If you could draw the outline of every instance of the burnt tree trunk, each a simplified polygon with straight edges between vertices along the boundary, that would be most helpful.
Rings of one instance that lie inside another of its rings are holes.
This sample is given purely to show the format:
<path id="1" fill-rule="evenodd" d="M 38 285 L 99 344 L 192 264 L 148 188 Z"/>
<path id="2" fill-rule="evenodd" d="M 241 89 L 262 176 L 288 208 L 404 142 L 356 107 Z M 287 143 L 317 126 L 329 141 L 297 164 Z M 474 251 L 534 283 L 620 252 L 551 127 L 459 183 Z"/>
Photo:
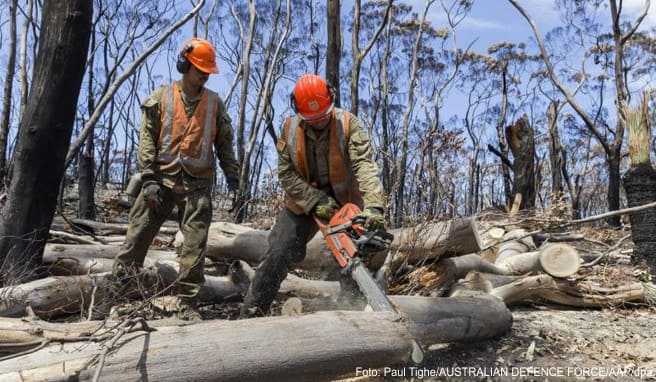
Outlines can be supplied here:
<path id="1" fill-rule="evenodd" d="M 631 110 L 627 108 L 625 112 L 627 125 L 629 132 L 629 152 L 631 164 L 630 169 L 624 174 L 624 185 L 627 197 L 628 206 L 633 207 L 656 201 L 656 172 L 652 166 L 650 158 L 650 151 L 651 133 L 648 108 L 648 97 L 644 95 L 641 106 L 636 110 Z M 635 244 L 633 260 L 640 261 L 646 261 L 652 273 L 656 275 L 656 209 L 651 208 L 630 214 L 632 233 L 632 238 Z"/>
<path id="2" fill-rule="evenodd" d="M 93 136 L 91 134 L 85 144 L 84 150 L 80 151 L 78 174 L 78 189 L 79 193 L 78 210 L 78 216 L 83 219 L 95 220 L 95 212 L 94 193 L 95 189 L 94 180 L 94 169 L 95 169 Z"/>
<path id="3" fill-rule="evenodd" d="M 95 210 L 94 195 L 95 191 L 94 172 L 95 167 L 94 154 L 94 134 L 93 129 L 85 141 L 84 149 L 80 152 L 78 160 L 79 165 L 78 170 L 78 191 L 79 195 L 78 204 L 78 217 L 85 219 L 95 220 Z M 95 108 L 95 104 L 93 88 L 94 78 L 94 53 L 89 57 L 88 74 L 88 97 L 87 104 L 89 116 L 91 116 Z M 90 46 L 95 46 L 95 31 L 92 26 Z"/>
<path id="4" fill-rule="evenodd" d="M 10 17 L 10 39 L 9 54 L 7 66 L 7 70 L 4 87 L 2 107 L 2 115 L 0 119 L 0 181 L 3 180 L 7 172 L 7 165 L 6 161 L 7 153 L 8 139 L 10 127 L 10 122 L 12 98 L 12 93 L 16 59 L 16 40 L 17 19 L 16 21 L 17 5 L 17 0 L 13 0 L 9 3 Z"/>
<path id="5" fill-rule="evenodd" d="M 621 146 L 611 146 L 611 153 L 607 158 L 608 173 L 609 179 L 607 199 L 608 203 L 608 211 L 614 211 L 620 209 L 620 196 L 621 178 L 620 174 L 621 152 Z M 607 222 L 610 226 L 617 227 L 621 226 L 620 215 L 608 217 Z"/>
<path id="6" fill-rule="evenodd" d="M 550 140 L 550 158 L 552 181 L 552 198 L 558 198 L 564 192 L 563 182 L 563 170 L 564 163 L 563 150 L 559 134 L 558 125 L 558 101 L 552 101 L 548 108 L 547 115 Z"/>
<path id="7" fill-rule="evenodd" d="M 30 92 L 31 97 L 21 121 L 19 142 L 15 154 L 15 170 L 10 184 L 8 202 L 3 208 L 0 224 L 0 285 L 32 278 L 41 263 L 41 257 L 56 206 L 58 188 L 64 173 L 64 163 L 71 136 L 88 47 L 91 26 L 92 0 L 62 0 L 44 2 L 40 43 L 35 65 L 35 74 Z"/>
<path id="8" fill-rule="evenodd" d="M 340 11 L 341 7 L 340 0 L 328 0 L 327 7 L 327 41 L 326 64 L 326 80 L 330 86 L 334 88 L 334 97 L 335 106 L 340 106 L 340 75 L 341 40 Z"/>
<path id="9" fill-rule="evenodd" d="M 512 125 L 506 127 L 506 137 L 514 158 L 513 165 L 513 195 L 520 193 L 522 197 L 520 206 L 520 210 L 535 208 L 536 193 L 535 184 L 535 148 L 534 133 L 532 128 L 529 124 L 526 116 L 524 116 Z"/>
<path id="10" fill-rule="evenodd" d="M 501 75 L 502 85 L 502 97 L 497 125 L 497 133 L 499 144 L 499 150 L 504 157 L 508 159 L 508 144 L 504 136 L 503 129 L 506 122 L 506 117 L 508 105 L 507 67 L 507 63 L 503 63 Z M 514 197 L 511 190 L 511 185 L 510 168 L 504 165 L 502 160 L 501 168 L 503 176 L 503 181 L 505 200 L 505 205 L 511 205 Z"/>

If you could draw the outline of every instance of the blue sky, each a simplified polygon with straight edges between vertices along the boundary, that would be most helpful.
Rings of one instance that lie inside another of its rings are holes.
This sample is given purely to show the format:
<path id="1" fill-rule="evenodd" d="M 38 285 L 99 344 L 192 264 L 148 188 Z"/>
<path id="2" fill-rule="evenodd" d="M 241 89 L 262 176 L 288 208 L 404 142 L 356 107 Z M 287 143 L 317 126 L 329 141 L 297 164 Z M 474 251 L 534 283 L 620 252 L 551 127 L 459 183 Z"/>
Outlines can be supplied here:
<path id="1" fill-rule="evenodd" d="M 460 28 L 460 34 L 464 42 L 478 39 L 474 48 L 479 51 L 496 42 L 503 41 L 521 42 L 526 40 L 532 33 L 527 23 L 507 0 L 475 0 L 470 16 L 463 23 Z M 543 34 L 560 23 L 560 17 L 556 9 L 555 0 L 520 0 L 519 2 L 531 16 L 537 24 Z M 624 14 L 630 17 L 635 17 L 640 13 L 644 5 L 644 0 L 623 0 Z M 445 24 L 444 14 L 438 0 L 432 7 L 427 18 L 436 25 Z M 651 27 L 656 27 L 656 4 L 652 4 L 650 12 L 640 29 L 645 30 Z M 410 0 L 405 2 L 411 4 L 417 11 L 422 10 L 425 3 L 423 0 Z"/>

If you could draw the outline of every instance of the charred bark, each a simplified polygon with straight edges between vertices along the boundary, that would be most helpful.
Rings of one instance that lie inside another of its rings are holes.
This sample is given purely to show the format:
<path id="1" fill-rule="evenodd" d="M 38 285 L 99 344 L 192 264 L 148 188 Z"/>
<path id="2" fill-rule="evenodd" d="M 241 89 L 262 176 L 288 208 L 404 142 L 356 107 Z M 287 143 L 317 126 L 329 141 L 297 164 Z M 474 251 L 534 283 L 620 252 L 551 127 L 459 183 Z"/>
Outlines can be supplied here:
<path id="1" fill-rule="evenodd" d="M 550 137 L 550 158 L 552 181 L 552 197 L 557 198 L 564 192 L 563 179 L 563 173 L 564 161 L 563 150 L 560 138 L 558 126 L 558 107 L 559 103 L 556 101 L 552 101 L 549 106 L 547 113 L 549 133 Z"/>
<path id="2" fill-rule="evenodd" d="M 10 39 L 9 54 L 7 66 L 7 71 L 5 79 L 2 106 L 2 114 L 0 118 L 0 181 L 4 180 L 7 170 L 7 165 L 6 161 L 7 153 L 8 139 L 10 127 L 10 122 L 12 98 L 12 93 L 16 62 L 16 50 L 17 40 L 16 36 L 17 22 L 16 16 L 18 3 L 17 0 L 12 0 L 9 4 L 10 22 Z"/>
<path id="3" fill-rule="evenodd" d="M 334 97 L 335 106 L 340 107 L 340 69 L 341 47 L 341 29 L 340 25 L 341 9 L 340 0 L 328 0 L 327 7 L 327 41 L 326 64 L 326 80 L 330 86 L 334 89 Z"/>
<path id="4" fill-rule="evenodd" d="M 651 147 L 651 132 L 648 105 L 648 96 L 645 94 L 639 107 L 635 111 L 625 107 L 624 113 L 629 133 L 629 151 L 631 166 L 624 176 L 624 186 L 629 207 L 639 206 L 656 201 L 656 172 L 652 166 L 650 158 Z M 651 208 L 630 214 L 632 237 L 635 244 L 633 259 L 637 261 L 646 261 L 651 270 L 652 274 L 656 274 L 656 209 Z"/>
<path id="5" fill-rule="evenodd" d="M 535 179 L 535 145 L 533 128 L 529 124 L 527 116 L 524 116 L 510 126 L 506 127 L 506 137 L 514 158 L 513 163 L 513 195 L 520 193 L 522 197 L 520 206 L 520 210 L 531 209 L 535 207 L 536 194 Z"/>
<path id="6" fill-rule="evenodd" d="M 39 51 L 36 60 L 34 80 L 30 92 L 32 96 L 21 121 L 19 144 L 16 150 L 15 171 L 10 185 L 8 203 L 3 207 L 0 229 L 0 285 L 33 277 L 33 272 L 41 265 L 41 256 L 56 207 L 57 193 L 51 190 L 57 190 L 63 176 L 66 151 L 70 143 L 79 92 L 85 64 L 91 26 L 92 0 L 63 0 L 44 3 Z"/>

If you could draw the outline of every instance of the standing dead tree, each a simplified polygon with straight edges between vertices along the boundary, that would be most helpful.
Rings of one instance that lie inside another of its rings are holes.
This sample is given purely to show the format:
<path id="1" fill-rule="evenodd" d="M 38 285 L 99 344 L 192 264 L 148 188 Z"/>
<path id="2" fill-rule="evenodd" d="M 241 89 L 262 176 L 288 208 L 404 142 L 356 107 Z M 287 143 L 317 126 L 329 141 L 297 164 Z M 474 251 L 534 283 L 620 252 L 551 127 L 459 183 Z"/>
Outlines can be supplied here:
<path id="1" fill-rule="evenodd" d="M 271 101 L 276 80 L 275 75 L 280 62 L 280 55 L 282 48 L 286 42 L 291 29 L 291 0 L 286 1 L 285 19 L 282 34 L 277 33 L 279 26 L 279 20 L 282 16 L 280 0 L 278 0 L 273 23 L 274 23 L 268 43 L 264 49 L 265 61 L 262 69 L 265 73 L 264 81 L 260 87 L 254 106 L 254 114 L 252 118 L 249 134 L 248 143 L 245 150 L 240 172 L 240 185 L 244 185 L 243 194 L 240 187 L 240 195 L 250 195 L 251 181 L 252 172 L 251 159 L 257 147 L 256 140 L 258 138 L 262 123 L 269 112 L 270 113 Z M 245 217 L 247 213 L 248 203 L 248 199 L 241 199 L 244 203 L 239 205 L 238 217 Z"/>
<path id="2" fill-rule="evenodd" d="M 394 191 L 395 197 L 394 224 L 400 227 L 404 214 L 405 184 L 409 151 L 409 138 L 410 122 L 415 104 L 415 90 L 419 65 L 418 60 L 418 54 L 422 39 L 427 14 L 435 0 L 427 0 L 425 6 L 421 19 L 417 27 L 416 35 L 411 54 L 408 90 L 406 105 L 403 115 L 402 126 L 401 149 L 400 157 L 395 164 L 395 170 Z"/>
<path id="3" fill-rule="evenodd" d="M 5 78 L 2 107 L 2 113 L 0 117 L 0 181 L 3 181 L 7 171 L 6 164 L 7 150 L 11 116 L 12 94 L 16 61 L 16 50 L 17 40 L 16 36 L 17 22 L 17 0 L 11 0 L 9 5 L 10 13 L 10 38 L 9 57 L 7 67 L 7 74 Z"/>
<path id="4" fill-rule="evenodd" d="M 506 138 L 513 155 L 513 195 L 521 194 L 520 210 L 534 208 L 536 199 L 535 166 L 535 147 L 534 132 L 532 126 L 529 124 L 528 117 L 525 115 L 512 125 L 506 127 Z"/>
<path id="5" fill-rule="evenodd" d="M 392 7 L 393 0 L 388 0 L 384 13 L 383 19 L 372 37 L 361 51 L 360 46 L 360 34 L 361 12 L 361 0 L 355 0 L 354 5 L 354 16 L 352 31 L 352 41 L 351 45 L 352 51 L 352 64 L 350 89 L 351 93 L 351 111 L 354 115 L 358 115 L 359 107 L 359 86 L 360 74 L 362 63 L 384 29 L 389 21 L 390 12 Z"/>
<path id="6" fill-rule="evenodd" d="M 526 20 L 530 26 L 536 39 L 549 78 L 582 120 L 589 131 L 597 140 L 602 147 L 606 155 L 606 161 L 608 172 L 608 192 L 607 197 L 608 209 L 612 211 L 620 209 L 620 173 L 621 151 L 626 126 L 620 117 L 621 110 L 628 98 L 628 90 L 625 78 L 626 74 L 624 65 L 625 53 L 625 47 L 647 15 L 650 7 L 650 0 L 646 0 L 643 11 L 632 25 L 629 24 L 626 31 L 622 32 L 620 16 L 622 9 L 622 1 L 618 5 L 617 0 L 609 0 L 611 14 L 614 60 L 613 58 L 616 95 L 616 104 L 618 112 L 617 125 L 610 139 L 600 130 L 597 118 L 593 118 L 576 99 L 573 92 L 567 88 L 558 76 L 545 46 L 543 38 L 536 24 L 525 9 L 515 0 L 508 0 Z M 612 225 L 620 225 L 619 216 L 611 216 L 608 222 Z"/>
<path id="7" fill-rule="evenodd" d="M 639 106 L 635 110 L 625 106 L 623 114 L 629 133 L 629 146 L 630 168 L 624 175 L 624 186 L 626 191 L 628 206 L 633 207 L 642 205 L 656 201 L 656 172 L 652 166 L 650 158 L 651 134 L 648 105 L 648 92 L 645 92 Z M 656 274 L 656 209 L 652 208 L 631 214 L 630 216 L 633 242 L 635 243 L 634 256 L 636 260 L 645 260 L 651 269 L 652 274 Z"/>
<path id="8" fill-rule="evenodd" d="M 27 104 L 28 91 L 27 58 L 27 51 L 29 27 L 32 22 L 32 16 L 34 5 L 34 0 L 28 0 L 27 8 L 24 22 L 22 26 L 19 59 L 20 57 L 19 66 L 19 78 L 21 86 L 20 111 L 20 115 L 22 115 Z"/>
<path id="9" fill-rule="evenodd" d="M 203 6 L 205 0 L 199 0 L 198 4 L 188 13 L 172 25 L 151 45 L 147 48 L 108 86 L 107 90 L 96 106 L 91 116 L 90 116 L 76 140 L 72 143 L 66 156 L 66 166 L 70 165 L 75 156 L 84 143 L 88 135 L 92 132 L 95 125 L 97 123 L 105 109 L 111 101 L 123 82 L 129 78 L 153 52 L 159 48 L 171 35 L 195 15 Z"/>
<path id="10" fill-rule="evenodd" d="M 53 2 L 45 2 L 41 30 L 42 35 L 36 60 L 35 73 L 30 92 L 32 96 L 21 121 L 19 142 L 15 157 L 15 171 L 10 184 L 8 202 L 3 208 L 0 225 L 0 285 L 33 277 L 28 271 L 33 272 L 39 268 L 42 253 L 55 210 L 57 194 L 51 190 L 57 190 L 64 172 L 64 159 L 71 135 L 89 41 L 92 12 L 92 0 L 64 0 Z"/>
<path id="11" fill-rule="evenodd" d="M 248 35 L 244 37 L 243 32 L 240 27 L 241 40 L 244 45 L 241 57 L 241 86 L 238 110 L 238 117 L 236 130 L 237 150 L 238 160 L 241 168 L 243 169 L 245 165 L 246 153 L 245 129 L 246 123 L 246 111 L 250 78 L 250 62 L 253 45 L 257 17 L 257 13 L 254 0 L 248 0 L 248 16 L 249 22 L 248 31 Z M 242 222 L 245 217 L 246 212 L 244 208 L 247 202 L 249 186 L 244 178 L 240 175 L 238 194 L 233 207 L 236 222 Z"/>
<path id="12" fill-rule="evenodd" d="M 335 97 L 334 101 L 336 106 L 340 107 L 340 69 L 341 47 L 341 32 L 340 21 L 341 13 L 340 0 L 327 0 L 327 36 L 326 59 L 326 79 L 329 85 L 331 85 L 335 91 Z"/>

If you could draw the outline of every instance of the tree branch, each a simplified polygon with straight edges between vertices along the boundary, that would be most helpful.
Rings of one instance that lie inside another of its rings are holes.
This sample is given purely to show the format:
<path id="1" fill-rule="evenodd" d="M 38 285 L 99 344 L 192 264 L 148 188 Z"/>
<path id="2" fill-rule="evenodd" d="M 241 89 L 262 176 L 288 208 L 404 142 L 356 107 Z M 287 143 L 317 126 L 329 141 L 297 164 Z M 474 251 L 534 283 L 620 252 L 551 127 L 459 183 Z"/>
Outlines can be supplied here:
<path id="1" fill-rule="evenodd" d="M 170 27 L 158 40 L 141 54 L 109 87 L 108 90 L 99 102 L 93 113 L 85 125 L 77 139 L 72 143 L 66 157 L 66 167 L 68 167 L 72 161 L 97 122 L 105 108 L 124 81 L 131 76 L 136 69 L 147 59 L 149 55 L 159 48 L 171 35 L 189 20 L 201 9 L 206 0 L 199 0 L 198 4 L 187 14 Z"/>
<path id="2" fill-rule="evenodd" d="M 621 44 L 623 44 L 627 42 L 634 34 L 647 15 L 649 11 L 650 5 L 650 0 L 646 0 L 645 3 L 645 7 L 643 12 L 637 20 L 635 24 L 631 30 L 625 35 L 621 38 Z M 619 16 L 619 11 L 618 13 L 618 18 Z"/>
<path id="3" fill-rule="evenodd" d="M 498 156 L 501 160 L 503 164 L 507 166 L 511 169 L 513 169 L 513 163 L 502 153 L 490 144 L 487 145 L 489 151 Z"/>
<path id="4" fill-rule="evenodd" d="M 364 50 L 360 51 L 358 57 L 359 61 L 364 59 L 379 37 L 379 36 L 388 23 L 391 10 L 393 4 L 393 0 L 389 0 L 386 8 L 384 18 L 382 22 L 372 38 L 368 43 Z"/>
<path id="5" fill-rule="evenodd" d="M 537 42 L 550 79 L 565 97 L 567 101 L 581 118 L 582 118 L 586 126 L 602 145 L 607 154 L 611 154 L 606 141 L 602 134 L 596 129 L 594 122 L 581 106 L 574 98 L 571 92 L 560 82 L 555 73 L 553 65 L 549 59 L 549 55 L 545 47 L 544 41 L 541 34 L 532 18 L 528 14 L 523 7 L 520 6 L 516 0 L 508 0 L 519 12 L 526 20 L 529 24 L 533 32 Z"/>

